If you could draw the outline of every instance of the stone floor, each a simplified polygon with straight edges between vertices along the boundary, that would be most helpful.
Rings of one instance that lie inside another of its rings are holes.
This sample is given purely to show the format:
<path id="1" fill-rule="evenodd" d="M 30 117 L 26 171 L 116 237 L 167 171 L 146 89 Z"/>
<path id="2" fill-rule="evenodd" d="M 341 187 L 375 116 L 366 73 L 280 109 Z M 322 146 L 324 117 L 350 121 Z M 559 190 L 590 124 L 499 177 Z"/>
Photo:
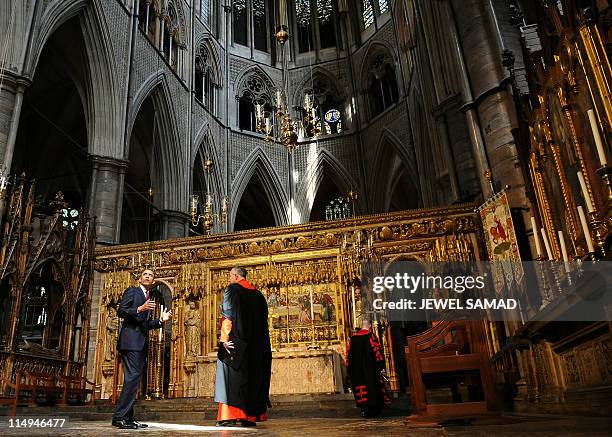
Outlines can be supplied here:
<path id="1" fill-rule="evenodd" d="M 0 417 L 0 436 L 70 436 L 77 435 L 81 437 L 139 434 L 145 437 L 168 435 L 174 436 L 203 435 L 230 437 L 248 437 L 252 436 L 271 437 L 304 437 L 308 436 L 327 437 L 344 437 L 381 436 L 386 437 L 421 436 L 425 437 L 450 436 L 482 437 L 529 436 L 551 437 L 566 436 L 612 436 L 612 420 L 607 418 L 554 416 L 530 416 L 507 415 L 473 424 L 459 424 L 427 427 L 423 425 L 407 424 L 405 417 L 398 417 L 375 419 L 323 418 L 293 419 L 278 419 L 258 424 L 257 429 L 231 428 L 215 428 L 212 421 L 199 421 L 186 424 L 155 422 L 149 422 L 149 428 L 141 430 L 119 430 L 111 426 L 110 421 L 94 421 L 70 420 L 64 429 L 25 428 L 23 429 L 9 428 L 8 416 Z"/>

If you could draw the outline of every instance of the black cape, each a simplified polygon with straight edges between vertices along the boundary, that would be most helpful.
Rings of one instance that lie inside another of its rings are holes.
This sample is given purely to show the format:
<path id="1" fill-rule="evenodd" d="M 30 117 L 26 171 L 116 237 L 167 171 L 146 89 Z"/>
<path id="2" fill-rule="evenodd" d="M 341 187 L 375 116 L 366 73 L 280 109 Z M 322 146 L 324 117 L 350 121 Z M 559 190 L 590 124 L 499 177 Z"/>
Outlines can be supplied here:
<path id="1" fill-rule="evenodd" d="M 355 335 L 352 336 L 348 353 L 348 373 L 355 398 L 356 403 L 358 407 L 373 406 L 381 406 L 389 402 L 380 373 L 385 367 L 384 359 L 380 344 L 372 334 Z"/>
<path id="2" fill-rule="evenodd" d="M 268 312 L 267 301 L 260 291 L 253 289 L 248 289 L 238 284 L 230 284 L 227 288 L 226 293 L 230 301 L 232 316 L 232 329 L 230 335 L 230 340 L 237 338 L 246 343 L 246 349 L 239 368 L 235 369 L 218 361 L 218 367 L 222 367 L 223 375 L 217 375 L 217 384 L 224 384 L 227 405 L 239 408 L 249 416 L 259 416 L 265 413 L 270 404 L 269 393 L 272 355 L 268 327 Z"/>

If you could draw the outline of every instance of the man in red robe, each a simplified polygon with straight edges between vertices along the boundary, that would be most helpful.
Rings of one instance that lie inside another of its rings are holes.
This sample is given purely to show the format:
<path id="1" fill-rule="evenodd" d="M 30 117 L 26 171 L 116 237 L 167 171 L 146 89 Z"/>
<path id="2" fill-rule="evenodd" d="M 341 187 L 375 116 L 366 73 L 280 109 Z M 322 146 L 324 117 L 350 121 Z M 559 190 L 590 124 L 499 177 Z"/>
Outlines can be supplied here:
<path id="1" fill-rule="evenodd" d="M 371 331 L 371 322 L 367 320 L 362 320 L 362 329 L 352 336 L 349 345 L 347 355 L 347 364 L 348 372 L 357 407 L 361 409 L 362 417 L 375 417 L 379 415 L 384 405 L 390 404 L 390 400 L 387 396 L 383 380 L 385 375 L 385 364 L 381 346 L 376 337 Z"/>
<path id="2" fill-rule="evenodd" d="M 268 311 L 266 299 L 246 278 L 247 272 L 243 267 L 234 267 L 229 274 L 229 284 L 224 293 L 222 312 L 221 331 L 217 364 L 215 391 L 215 401 L 219 403 L 217 426 L 255 426 L 255 422 L 266 420 L 266 411 L 270 405 L 269 394 L 272 355 L 268 327 Z"/>

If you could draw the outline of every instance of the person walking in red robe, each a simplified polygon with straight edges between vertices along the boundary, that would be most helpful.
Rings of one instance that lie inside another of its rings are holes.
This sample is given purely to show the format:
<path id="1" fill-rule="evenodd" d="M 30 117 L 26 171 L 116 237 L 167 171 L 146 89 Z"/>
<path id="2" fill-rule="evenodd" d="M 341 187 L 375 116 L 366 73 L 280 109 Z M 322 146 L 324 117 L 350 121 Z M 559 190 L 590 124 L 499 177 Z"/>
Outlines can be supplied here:
<path id="1" fill-rule="evenodd" d="M 362 320 L 362 329 L 352 336 L 349 345 L 347 355 L 347 362 L 348 374 L 355 399 L 357 407 L 361 409 L 362 417 L 375 417 L 379 415 L 384 405 L 390 405 L 390 400 L 386 392 L 384 382 L 385 374 L 385 364 L 381 346 L 376 337 L 371 331 L 371 322 L 367 320 Z"/>

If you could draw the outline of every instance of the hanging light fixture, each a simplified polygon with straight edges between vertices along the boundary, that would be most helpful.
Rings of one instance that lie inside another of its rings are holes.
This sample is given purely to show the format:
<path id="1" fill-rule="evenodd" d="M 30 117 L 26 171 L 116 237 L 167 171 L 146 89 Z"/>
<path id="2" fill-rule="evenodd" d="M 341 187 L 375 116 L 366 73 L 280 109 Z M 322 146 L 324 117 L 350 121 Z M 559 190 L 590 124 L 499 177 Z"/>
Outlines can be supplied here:
<path id="1" fill-rule="evenodd" d="M 219 214 L 214 213 L 213 200 L 213 196 L 210 190 L 210 174 L 213 164 L 213 160 L 207 159 L 204 164 L 206 172 L 206 193 L 202 209 L 202 214 L 199 214 L 199 195 L 192 195 L 190 200 L 191 218 L 193 227 L 197 227 L 201 219 L 202 221 L 203 233 L 210 236 L 216 220 L 221 225 L 227 224 L 228 202 L 226 195 L 221 200 L 221 210 Z"/>
<path id="2" fill-rule="evenodd" d="M 290 154 L 296 147 L 300 130 L 313 132 L 317 132 L 317 125 L 318 121 L 316 99 L 308 92 L 304 97 L 303 108 L 305 113 L 301 122 L 299 117 L 293 117 L 290 110 L 289 99 L 288 69 L 287 60 L 287 42 L 290 36 L 287 25 L 281 24 L 277 29 L 275 36 L 276 40 L 280 46 L 282 73 L 282 83 L 275 92 L 273 111 L 267 111 L 263 103 L 255 104 L 256 126 L 257 132 L 265 134 L 265 142 L 280 142 Z M 279 3 L 279 16 L 282 23 L 286 16 L 286 8 L 282 0 Z"/>

